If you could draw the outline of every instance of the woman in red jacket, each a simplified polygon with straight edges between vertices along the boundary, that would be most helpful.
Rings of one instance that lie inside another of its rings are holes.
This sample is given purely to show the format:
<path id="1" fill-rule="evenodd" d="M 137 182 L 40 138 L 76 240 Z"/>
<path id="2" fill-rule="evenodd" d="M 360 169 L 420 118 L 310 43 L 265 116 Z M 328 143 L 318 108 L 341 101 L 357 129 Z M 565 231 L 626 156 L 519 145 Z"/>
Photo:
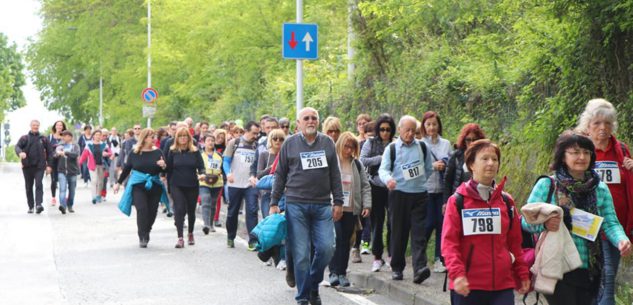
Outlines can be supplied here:
<path id="1" fill-rule="evenodd" d="M 465 164 L 473 176 L 470 180 L 461 184 L 448 201 L 443 225 L 441 248 L 450 280 L 451 304 L 455 305 L 470 304 L 508 305 L 514 304 L 513 288 L 517 288 L 520 294 L 526 293 L 530 286 L 528 267 L 522 259 L 521 238 L 521 224 L 511 196 L 503 191 L 506 177 L 497 185 L 494 180 L 499 170 L 500 152 L 499 147 L 485 138 L 473 143 L 465 152 Z M 521 287 L 515 287 L 515 277 L 520 279 Z"/>

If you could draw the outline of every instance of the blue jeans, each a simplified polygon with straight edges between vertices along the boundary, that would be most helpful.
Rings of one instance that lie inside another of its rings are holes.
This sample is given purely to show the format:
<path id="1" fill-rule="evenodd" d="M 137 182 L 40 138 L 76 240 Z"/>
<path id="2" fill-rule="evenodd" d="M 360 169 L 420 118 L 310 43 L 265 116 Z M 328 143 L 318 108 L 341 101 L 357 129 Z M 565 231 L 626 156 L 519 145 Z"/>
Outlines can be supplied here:
<path id="1" fill-rule="evenodd" d="M 59 189 L 60 204 L 64 207 L 73 207 L 74 201 L 75 192 L 77 181 L 77 175 L 70 175 L 68 176 L 63 173 L 58 173 Z M 68 191 L 68 197 L 65 196 Z"/>
<path id="2" fill-rule="evenodd" d="M 229 202 L 226 222 L 227 236 L 229 240 L 233 240 L 236 238 L 238 223 L 239 210 L 243 199 L 245 200 L 245 212 L 246 224 L 249 235 L 249 244 L 255 243 L 256 239 L 250 236 L 250 232 L 258 225 L 258 204 L 257 199 L 258 195 L 258 191 L 255 187 L 241 188 L 229 187 Z"/>
<path id="3" fill-rule="evenodd" d="M 260 206 L 262 217 L 262 218 L 266 218 L 269 214 L 270 205 L 271 197 L 271 192 L 269 191 L 265 191 L 264 193 L 263 191 L 260 201 Z"/>
<path id="4" fill-rule="evenodd" d="M 334 253 L 335 247 L 334 225 L 332 217 L 332 206 L 328 203 L 319 204 L 309 203 L 287 202 L 286 209 L 286 216 L 288 227 L 287 247 L 292 255 L 297 292 L 295 299 L 298 301 L 309 301 L 310 291 L 318 291 L 319 283 L 323 280 L 325 268 L 330 261 Z"/>
<path id="5" fill-rule="evenodd" d="M 603 273 L 601 279 L 601 285 L 597 299 L 597 305 L 614 305 L 615 301 L 614 297 L 615 291 L 615 280 L 619 265 L 620 259 L 620 254 L 618 248 L 614 246 L 607 240 L 602 240 L 602 248 L 604 259 Z"/>

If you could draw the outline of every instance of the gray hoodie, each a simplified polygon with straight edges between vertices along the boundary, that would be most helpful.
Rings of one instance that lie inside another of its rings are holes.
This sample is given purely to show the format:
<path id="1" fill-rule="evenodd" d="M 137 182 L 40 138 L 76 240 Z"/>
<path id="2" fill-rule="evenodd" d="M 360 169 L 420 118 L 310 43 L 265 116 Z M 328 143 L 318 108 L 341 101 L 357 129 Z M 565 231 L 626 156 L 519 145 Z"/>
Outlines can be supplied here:
<path id="1" fill-rule="evenodd" d="M 344 201 L 338 159 L 333 141 L 325 135 L 318 133 L 313 144 L 307 143 L 302 133 L 291 136 L 285 140 L 279 153 L 279 159 L 275 174 L 275 180 L 273 184 L 271 206 L 276 206 L 285 190 L 286 202 L 303 203 L 329 203 L 333 201 L 335 205 L 343 205 Z"/>

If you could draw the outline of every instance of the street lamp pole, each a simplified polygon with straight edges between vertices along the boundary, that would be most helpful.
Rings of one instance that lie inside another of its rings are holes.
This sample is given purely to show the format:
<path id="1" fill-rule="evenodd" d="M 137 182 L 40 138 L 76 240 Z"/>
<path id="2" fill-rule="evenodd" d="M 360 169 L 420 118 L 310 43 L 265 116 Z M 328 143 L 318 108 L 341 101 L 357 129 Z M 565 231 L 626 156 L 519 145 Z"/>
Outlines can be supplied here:
<path id="1" fill-rule="evenodd" d="M 148 45 L 147 72 L 147 88 L 151 88 L 151 0 L 147 0 L 147 20 L 148 18 L 147 27 L 147 31 L 148 35 L 147 40 Z M 151 128 L 151 116 L 148 116 L 147 121 L 147 128 Z"/>
<path id="2" fill-rule="evenodd" d="M 296 60 L 296 88 L 297 86 L 296 93 L 296 119 L 299 119 L 299 113 L 303 106 L 303 60 Z M 296 23 L 303 23 L 303 0 L 296 0 Z"/>
<path id="3" fill-rule="evenodd" d="M 103 114 L 103 80 L 101 75 L 100 73 L 99 86 L 99 125 L 103 128 L 104 121 Z"/>

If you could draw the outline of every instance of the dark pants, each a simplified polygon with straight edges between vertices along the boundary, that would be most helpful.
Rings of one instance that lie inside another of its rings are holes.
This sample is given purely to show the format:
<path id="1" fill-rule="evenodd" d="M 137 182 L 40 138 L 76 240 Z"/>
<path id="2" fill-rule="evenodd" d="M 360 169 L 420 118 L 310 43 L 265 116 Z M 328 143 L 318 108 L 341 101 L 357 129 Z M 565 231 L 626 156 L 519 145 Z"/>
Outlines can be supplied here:
<path id="1" fill-rule="evenodd" d="M 329 264 L 329 270 L 331 274 L 342 275 L 346 275 L 346 271 L 348 266 L 350 251 L 350 238 L 354 232 L 354 228 L 357 218 L 352 212 L 344 212 L 342 217 L 338 221 L 334 222 L 334 226 L 336 234 L 336 248 L 333 256 Z"/>
<path id="2" fill-rule="evenodd" d="M 489 291 L 475 290 L 471 291 L 467 297 L 462 296 L 451 290 L 451 305 L 514 305 L 514 295 L 512 289 L 505 289 L 507 290 L 493 291 Z M 572 304 L 571 302 L 566 304 Z"/>
<path id="3" fill-rule="evenodd" d="M 365 218 L 359 216 L 359 221 L 362 227 L 361 230 L 356 231 L 356 235 L 354 247 L 355 248 L 359 249 L 361 241 L 364 242 L 370 242 L 371 240 L 371 221 L 369 217 Z"/>
<path id="4" fill-rule="evenodd" d="M 375 259 L 382 259 L 384 249 L 383 238 L 383 228 L 388 210 L 388 189 L 381 187 L 371 184 L 372 208 L 370 215 L 372 228 L 372 237 L 373 241 L 372 246 L 372 253 L 375 257 Z M 390 257 L 391 253 L 390 249 L 391 225 L 389 218 L 387 221 L 387 248 L 388 254 Z"/>
<path id="5" fill-rule="evenodd" d="M 555 287 L 554 294 L 550 295 L 544 295 L 549 305 L 591 305 L 595 302 L 597 293 L 590 288 L 588 272 L 587 269 L 580 268 L 564 274 L 563 280 L 558 281 Z"/>
<path id="6" fill-rule="evenodd" d="M 391 239 L 391 248 L 392 254 L 391 267 L 394 272 L 402 272 L 406 265 L 405 257 L 409 236 L 411 233 L 411 251 L 412 255 L 414 272 L 419 270 L 427 266 L 426 248 L 427 244 L 424 231 L 426 214 L 426 207 L 428 199 L 427 193 L 407 193 L 396 190 L 389 192 L 389 201 L 390 217 L 392 226 Z"/>
<path id="7" fill-rule="evenodd" d="M 184 218 L 186 214 L 188 217 L 188 233 L 193 233 L 196 216 L 196 207 L 199 191 L 199 187 L 184 187 L 171 185 L 170 190 L 174 204 L 174 215 L 175 225 L 177 229 L 178 238 L 183 237 Z"/>
<path id="8" fill-rule="evenodd" d="M 53 166 L 52 164 L 51 181 L 50 189 L 51 191 L 51 195 L 54 199 L 55 198 L 58 185 L 58 180 L 57 161 L 54 161 Z"/>
<path id="9" fill-rule="evenodd" d="M 132 194 L 133 198 L 133 203 L 137 212 L 137 225 L 139 238 L 149 240 L 149 235 L 156 218 L 160 198 L 162 194 L 162 187 L 155 184 L 148 192 L 145 188 L 144 183 L 140 183 L 133 186 Z"/>
<path id="10" fill-rule="evenodd" d="M 81 164 L 81 169 L 80 167 L 81 175 L 81 176 L 84 181 L 84 183 L 88 183 L 91 179 L 90 178 L 89 170 L 87 165 L 87 161 L 85 161 L 85 162 Z"/>
<path id="11" fill-rule="evenodd" d="M 257 241 L 254 238 L 250 236 L 250 232 L 254 229 L 258 222 L 258 201 L 257 203 L 258 190 L 252 187 L 242 188 L 229 187 L 229 203 L 226 224 L 228 240 L 234 240 L 237 234 L 239 209 L 243 198 L 245 201 L 245 215 L 247 228 L 249 235 L 249 245 Z"/>
<path id="12" fill-rule="evenodd" d="M 33 209 L 35 205 L 41 206 L 43 201 L 43 186 L 42 181 L 44 173 L 44 168 L 28 167 L 22 169 L 25 182 L 25 186 L 27 201 L 29 209 Z M 33 187 L 35 184 L 35 198 L 34 200 Z"/>
<path id="13" fill-rule="evenodd" d="M 429 200 L 427 204 L 427 213 L 425 229 L 425 237 L 427 241 L 429 240 L 434 230 L 435 230 L 435 260 L 440 259 L 441 255 L 441 236 L 443 221 L 442 209 L 443 201 L 443 193 L 429 193 Z"/>

